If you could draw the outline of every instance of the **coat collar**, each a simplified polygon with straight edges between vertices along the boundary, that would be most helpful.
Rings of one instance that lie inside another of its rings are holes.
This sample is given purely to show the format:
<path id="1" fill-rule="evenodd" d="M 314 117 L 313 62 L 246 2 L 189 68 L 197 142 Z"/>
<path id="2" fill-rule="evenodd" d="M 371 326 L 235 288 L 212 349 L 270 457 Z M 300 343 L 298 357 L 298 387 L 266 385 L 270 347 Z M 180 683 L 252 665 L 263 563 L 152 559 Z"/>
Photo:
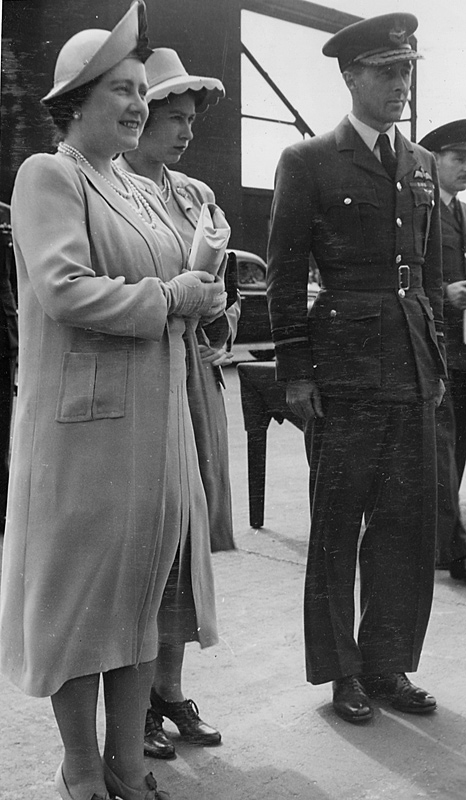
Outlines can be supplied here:
<path id="1" fill-rule="evenodd" d="M 193 198 L 186 188 L 185 181 L 176 173 L 171 171 L 164 165 L 164 173 L 166 178 L 170 184 L 173 198 L 180 208 L 182 212 L 194 228 L 196 228 L 198 219 L 198 214 L 194 206 Z"/>
<path id="2" fill-rule="evenodd" d="M 460 201 L 460 209 L 463 222 L 462 226 L 455 216 L 442 199 L 440 205 L 441 218 L 442 226 L 446 226 L 452 228 L 462 234 L 466 234 L 466 210 L 465 205 Z"/>
<path id="3" fill-rule="evenodd" d="M 358 166 L 368 171 L 390 180 L 385 170 L 379 160 L 363 141 L 347 117 L 335 128 L 336 146 L 339 151 L 349 150 L 353 152 L 353 163 Z M 414 153 L 414 146 L 397 129 L 395 140 L 398 163 L 397 167 L 396 180 L 400 180 L 411 171 L 414 171 L 419 162 Z"/>
<path id="4" fill-rule="evenodd" d="M 133 210 L 128 202 L 114 191 L 108 183 L 84 163 L 79 161 L 79 166 L 86 177 L 93 185 L 96 190 L 103 196 L 108 203 L 142 234 L 153 251 L 155 237 L 150 226 L 141 219 Z M 123 156 L 119 156 L 115 161 L 121 168 L 130 173 L 139 186 L 141 191 L 151 207 L 159 217 L 164 225 L 172 231 L 180 246 L 184 265 L 187 259 L 187 253 L 186 248 L 163 203 L 158 196 L 157 189 L 151 180 L 134 172 Z"/>

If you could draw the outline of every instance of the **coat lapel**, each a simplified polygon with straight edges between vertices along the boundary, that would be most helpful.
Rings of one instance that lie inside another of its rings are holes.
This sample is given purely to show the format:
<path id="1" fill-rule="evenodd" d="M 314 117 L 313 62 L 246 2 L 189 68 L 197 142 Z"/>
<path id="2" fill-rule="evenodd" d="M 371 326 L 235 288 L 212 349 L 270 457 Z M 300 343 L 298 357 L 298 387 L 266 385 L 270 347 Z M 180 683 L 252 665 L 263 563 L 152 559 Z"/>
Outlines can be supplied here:
<path id="1" fill-rule="evenodd" d="M 365 170 L 376 174 L 390 181 L 390 179 L 381 163 L 365 143 L 361 137 L 346 117 L 337 127 L 335 131 L 337 149 L 340 151 L 352 151 L 353 155 L 353 163 L 357 166 Z"/>
<path id="2" fill-rule="evenodd" d="M 442 230 L 446 228 L 454 229 L 460 231 L 458 223 L 453 213 L 449 209 L 442 199 L 440 205 Z"/>
<path id="3" fill-rule="evenodd" d="M 353 151 L 353 161 L 355 165 L 378 175 L 390 181 L 391 180 L 381 163 L 371 150 L 370 150 L 346 117 L 335 130 L 336 141 L 338 151 L 349 150 Z M 418 161 L 414 154 L 414 150 L 411 143 L 396 129 L 396 135 L 395 144 L 398 163 L 397 167 L 396 180 L 400 180 L 411 171 L 415 170 L 418 165 Z"/>
<path id="4" fill-rule="evenodd" d="M 156 264 L 160 259 L 160 254 L 156 237 L 150 226 L 138 215 L 129 202 L 122 197 L 109 185 L 107 181 L 83 162 L 78 162 L 79 167 L 88 181 L 110 206 L 141 234 L 146 241 Z M 156 193 L 152 188 L 152 182 L 141 176 L 137 176 L 133 173 L 132 177 L 140 184 L 140 189 L 152 208 L 162 221 L 174 234 L 180 246 L 184 265 L 187 258 L 186 248 L 163 205 L 156 197 Z"/>
<path id="5" fill-rule="evenodd" d="M 419 165 L 419 161 L 414 154 L 414 149 L 411 142 L 402 135 L 397 128 L 395 142 L 398 165 L 397 166 L 396 180 L 400 180 L 409 173 L 414 172 Z"/>
<path id="6" fill-rule="evenodd" d="M 193 201 L 189 194 L 184 187 L 183 183 L 168 169 L 164 167 L 164 173 L 166 178 L 170 184 L 173 198 L 180 208 L 184 215 L 195 229 L 197 225 L 197 217 Z"/>

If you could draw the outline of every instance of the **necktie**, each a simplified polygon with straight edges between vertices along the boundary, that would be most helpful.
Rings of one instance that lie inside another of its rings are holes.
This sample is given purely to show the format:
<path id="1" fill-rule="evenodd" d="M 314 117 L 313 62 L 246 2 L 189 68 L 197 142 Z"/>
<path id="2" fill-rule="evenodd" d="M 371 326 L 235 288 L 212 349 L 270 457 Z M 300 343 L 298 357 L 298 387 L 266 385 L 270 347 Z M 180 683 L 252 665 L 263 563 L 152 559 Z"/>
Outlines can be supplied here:
<path id="1" fill-rule="evenodd" d="M 397 166 L 397 159 L 395 154 L 391 147 L 389 138 L 387 134 L 379 134 L 377 142 L 379 146 L 381 162 L 391 179 L 394 180 L 395 178 Z"/>
<path id="2" fill-rule="evenodd" d="M 461 229 L 463 226 L 463 220 L 461 208 L 459 202 L 455 196 L 450 200 L 449 208 L 453 214 Z"/>

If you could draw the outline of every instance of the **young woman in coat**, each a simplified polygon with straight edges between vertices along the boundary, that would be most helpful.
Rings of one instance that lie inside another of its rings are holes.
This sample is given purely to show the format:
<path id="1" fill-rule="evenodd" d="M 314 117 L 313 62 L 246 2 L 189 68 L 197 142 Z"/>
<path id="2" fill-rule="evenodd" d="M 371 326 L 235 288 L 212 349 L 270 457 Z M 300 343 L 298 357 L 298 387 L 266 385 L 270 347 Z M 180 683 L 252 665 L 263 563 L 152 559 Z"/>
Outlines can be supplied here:
<path id="1" fill-rule="evenodd" d="M 218 79 L 188 75 L 176 52 L 168 48 L 156 48 L 146 63 L 148 86 L 149 117 L 137 149 L 127 152 L 117 163 L 132 172 L 150 179 L 148 190 L 170 215 L 187 248 L 191 246 L 202 203 L 215 201 L 214 193 L 205 183 L 168 168 L 179 161 L 193 137 L 192 127 L 197 113 L 201 113 L 224 96 L 224 87 Z M 227 337 L 235 335 L 240 303 L 234 301 L 224 317 L 208 326 L 188 324 L 185 338 L 187 347 L 189 404 L 194 426 L 201 473 L 208 503 L 212 550 L 233 548 L 231 505 L 229 475 L 227 422 L 223 397 L 223 380 L 219 364 L 229 361 L 226 346 Z M 198 745 L 217 745 L 221 739 L 220 733 L 200 719 L 197 707 L 192 700 L 186 699 L 182 690 L 182 670 L 185 642 L 197 639 L 195 620 L 181 592 L 165 595 L 159 618 L 160 646 L 146 727 L 145 746 L 146 754 L 161 758 L 173 757 L 175 753 L 173 742 L 165 735 L 162 725 L 164 715 L 176 723 L 184 740 Z M 198 545 L 193 538 L 191 549 L 193 553 Z"/>
<path id="2" fill-rule="evenodd" d="M 66 753 L 56 775 L 56 787 L 64 800 L 97 800 L 118 795 L 123 800 L 159 800 L 169 796 L 157 790 L 152 774 L 145 775 L 142 746 L 145 715 L 158 647 L 156 618 L 171 566 L 192 529 L 209 525 L 187 401 L 183 335 L 186 317 L 222 314 L 226 299 L 222 283 L 203 273 L 183 273 L 188 253 L 168 215 L 149 207 L 135 178 L 128 178 L 111 161 L 118 152 L 135 148 L 147 117 L 145 59 L 148 41 L 141 37 L 144 4 L 136 1 L 113 31 L 89 30 L 76 34 L 63 46 L 56 63 L 54 89 L 43 99 L 54 120 L 60 141 L 56 155 L 39 154 L 27 159 L 18 172 L 12 203 L 12 225 L 18 273 L 20 333 L 19 384 L 3 567 L 1 623 L 3 673 L 27 693 L 38 696 L 50 695 Z M 195 557 L 199 580 L 191 586 L 202 646 L 217 641 L 210 548 L 198 546 Z M 100 672 L 103 676 L 106 707 L 106 739 L 102 762 L 97 743 L 95 718 Z"/>

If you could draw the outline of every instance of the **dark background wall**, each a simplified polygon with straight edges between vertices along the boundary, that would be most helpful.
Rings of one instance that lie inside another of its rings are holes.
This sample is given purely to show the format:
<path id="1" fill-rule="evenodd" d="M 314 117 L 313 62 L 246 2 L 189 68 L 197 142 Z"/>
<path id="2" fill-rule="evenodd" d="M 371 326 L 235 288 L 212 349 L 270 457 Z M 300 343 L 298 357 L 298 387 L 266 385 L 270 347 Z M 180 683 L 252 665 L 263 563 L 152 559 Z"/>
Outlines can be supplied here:
<path id="1" fill-rule="evenodd" d="M 178 51 L 187 70 L 193 74 L 210 75 L 221 78 L 227 88 L 227 99 L 197 118 L 194 143 L 183 158 L 182 171 L 201 178 L 213 188 L 226 212 L 240 247 L 242 240 L 240 216 L 241 168 L 240 139 L 241 135 L 240 102 L 240 1 L 234 0 L 146 0 L 151 46 L 170 46 Z M 71 4 L 59 0 L 4 0 L 3 8 L 2 105 L 2 143 L 0 163 L 0 199 L 9 203 L 16 170 L 24 159 L 33 152 L 54 151 L 51 145 L 52 131 L 45 111 L 39 101 L 52 85 L 54 68 L 57 52 L 67 39 L 81 29 L 95 27 L 111 29 L 129 6 L 128 0 L 74 0 Z"/>
<path id="2" fill-rule="evenodd" d="M 178 51 L 188 72 L 222 78 L 227 92 L 227 98 L 196 120 L 195 137 L 179 168 L 188 174 L 202 179 L 214 189 L 219 204 L 224 208 L 232 228 L 231 246 L 251 250 L 265 256 L 271 198 L 271 191 L 241 188 L 241 79 L 240 70 L 241 48 L 240 34 L 241 12 L 243 8 L 333 32 L 358 18 L 303 0 L 146 0 L 151 46 L 170 46 Z M 23 160 L 32 153 L 55 150 L 51 144 L 53 131 L 46 112 L 39 102 L 52 86 L 54 67 L 58 51 L 68 38 L 80 30 L 93 27 L 111 29 L 130 6 L 129 0 L 3 0 L 0 186 L 0 200 L 9 203 L 16 172 Z"/>

